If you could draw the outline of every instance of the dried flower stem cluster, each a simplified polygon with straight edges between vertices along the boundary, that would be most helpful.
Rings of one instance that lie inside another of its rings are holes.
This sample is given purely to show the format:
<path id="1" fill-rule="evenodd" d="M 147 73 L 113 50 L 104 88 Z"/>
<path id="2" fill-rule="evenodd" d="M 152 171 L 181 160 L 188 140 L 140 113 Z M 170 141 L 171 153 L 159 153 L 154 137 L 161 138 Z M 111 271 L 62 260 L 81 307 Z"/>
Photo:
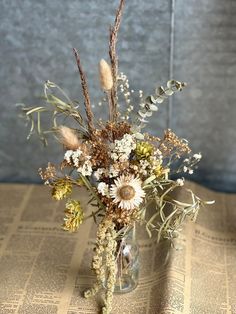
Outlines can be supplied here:
<path id="1" fill-rule="evenodd" d="M 61 163 L 57 166 L 49 163 L 45 170 L 39 169 L 40 176 L 51 189 L 52 198 L 56 200 L 67 199 L 63 229 L 70 232 L 76 231 L 86 218 L 93 218 L 98 226 L 95 251 L 92 263 L 92 268 L 96 276 L 96 281 L 92 288 L 85 292 L 85 297 L 93 296 L 102 289 L 105 289 L 105 295 L 103 313 L 111 313 L 113 292 L 116 282 L 122 274 L 121 270 L 117 273 L 117 255 L 121 248 L 120 244 L 135 223 L 140 223 L 144 224 L 149 235 L 156 235 L 156 240 L 167 239 L 172 241 L 178 234 L 184 221 L 188 218 L 195 220 L 200 207 L 211 202 L 203 201 L 191 191 L 185 190 L 192 195 L 189 203 L 178 201 L 173 194 L 176 188 L 183 188 L 185 180 L 181 177 L 185 173 L 192 174 L 194 169 L 201 158 L 201 153 L 192 154 L 187 141 L 178 137 L 174 132 L 169 129 L 165 131 L 163 136 L 153 136 L 142 131 L 148 123 L 151 116 L 158 111 L 158 105 L 173 94 L 182 90 L 187 84 L 173 80 L 168 81 L 165 87 L 158 87 L 153 95 L 144 96 L 143 91 L 139 90 L 139 103 L 133 99 L 134 90 L 130 90 L 129 81 L 126 75 L 118 72 L 118 59 L 116 53 L 117 36 L 121 21 L 125 1 L 121 0 L 117 11 L 114 25 L 110 30 L 109 52 L 110 60 L 110 66 L 103 58 L 99 64 L 99 77 L 102 89 L 105 93 L 104 103 L 108 106 L 109 116 L 108 121 L 98 120 L 94 118 L 86 77 L 82 68 L 78 51 L 74 49 L 77 64 L 81 80 L 86 117 L 84 120 L 77 102 L 71 100 L 69 96 L 54 83 L 47 81 L 44 86 L 45 106 L 31 107 L 23 107 L 23 112 L 31 124 L 30 135 L 35 131 L 43 142 L 47 143 L 46 136 L 51 133 L 55 133 L 58 140 L 63 146 L 65 150 Z M 89 204 L 95 208 L 93 212 L 88 214 L 86 208 L 82 208 L 78 199 L 71 199 L 73 190 L 85 186 L 90 195 Z M 53 125 L 49 130 L 41 130 L 41 115 L 47 113 L 52 117 Z M 60 123 L 61 116 L 75 120 L 78 127 L 73 129 Z M 150 218 L 149 206 L 150 202 L 155 204 L 155 211 Z M 172 173 L 181 175 L 176 180 L 172 180 Z"/>
<path id="2" fill-rule="evenodd" d="M 103 313 L 106 314 L 111 313 L 112 307 L 112 303 L 114 288 L 116 280 L 117 265 L 116 264 L 116 246 L 117 248 L 115 225 L 110 218 L 106 219 L 106 217 L 99 225 L 97 235 L 95 252 L 92 263 L 92 267 L 97 277 L 97 281 L 96 282 L 91 289 L 87 290 L 84 294 L 86 298 L 93 296 L 101 290 L 101 289 L 106 287 L 106 296 L 103 309 Z"/>

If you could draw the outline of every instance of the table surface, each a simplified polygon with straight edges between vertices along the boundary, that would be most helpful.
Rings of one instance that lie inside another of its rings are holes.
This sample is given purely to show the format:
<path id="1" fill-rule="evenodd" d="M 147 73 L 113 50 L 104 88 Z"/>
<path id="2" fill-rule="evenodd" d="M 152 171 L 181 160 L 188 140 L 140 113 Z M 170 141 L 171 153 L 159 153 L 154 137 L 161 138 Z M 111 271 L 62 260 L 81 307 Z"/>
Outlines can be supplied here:
<path id="1" fill-rule="evenodd" d="M 44 314 L 49 313 L 69 314 L 86 313 L 99 313 L 99 307 L 100 299 L 94 300 L 87 300 L 82 297 L 82 292 L 91 285 L 94 279 L 90 266 L 96 230 L 91 220 L 82 225 L 78 233 L 72 234 L 64 232 L 61 228 L 64 214 L 64 202 L 55 202 L 50 199 L 47 187 L 40 185 L 6 184 L 0 184 L 0 313 Z M 193 183 L 188 182 L 187 186 L 202 198 L 210 200 L 215 199 L 217 203 L 201 210 L 196 225 L 188 221 L 174 247 L 170 250 L 165 242 L 158 244 L 153 239 L 149 239 L 143 227 L 138 229 L 138 238 L 140 249 L 140 278 L 138 287 L 132 292 L 128 294 L 115 296 L 113 304 L 114 313 L 155 313 L 160 314 L 181 313 L 191 314 L 236 313 L 236 195 L 215 192 Z M 86 206 L 87 197 L 86 192 L 78 192 L 78 196 L 82 203 Z"/>

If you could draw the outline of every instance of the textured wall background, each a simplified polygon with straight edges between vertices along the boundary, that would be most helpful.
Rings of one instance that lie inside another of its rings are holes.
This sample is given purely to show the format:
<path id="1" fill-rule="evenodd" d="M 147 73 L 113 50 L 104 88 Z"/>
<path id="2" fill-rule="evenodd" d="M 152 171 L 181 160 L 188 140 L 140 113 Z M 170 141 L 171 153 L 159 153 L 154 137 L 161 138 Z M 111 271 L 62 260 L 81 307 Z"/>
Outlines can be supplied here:
<path id="1" fill-rule="evenodd" d="M 168 103 L 163 104 L 158 114 L 157 119 L 153 119 L 150 129 L 153 134 L 157 134 L 164 128 L 170 126 L 177 134 L 190 140 L 194 151 L 201 151 L 204 157 L 194 179 L 213 188 L 228 191 L 236 191 L 236 132 L 235 128 L 236 110 L 235 102 L 236 96 L 235 82 L 236 76 L 236 2 L 231 0 L 202 0 L 196 1 L 172 0 L 128 0 L 120 33 L 118 46 L 120 63 L 120 70 L 125 72 L 132 83 L 132 89 L 142 89 L 147 93 L 152 92 L 156 85 L 164 84 L 170 77 L 189 82 L 188 88 L 178 94 Z M 72 98 L 81 99 L 78 75 L 71 49 L 75 47 L 79 49 L 90 84 L 90 92 L 96 105 L 101 95 L 99 88 L 97 73 L 97 63 L 102 58 L 108 58 L 107 49 L 108 29 L 113 20 L 118 1 L 96 0 L 85 1 L 81 0 L 60 1 L 56 0 L 1 0 L 0 21 L 1 48 L 0 53 L 0 105 L 1 110 L 0 141 L 0 180 L 10 182 L 40 182 L 36 170 L 49 161 L 60 160 L 63 151 L 54 143 L 47 149 L 42 148 L 36 140 L 26 141 L 27 131 L 22 121 L 17 118 L 14 104 L 18 102 L 35 105 L 40 103 L 43 82 L 48 79 L 55 82 L 69 92 Z M 98 114 L 100 107 L 95 107 Z"/>

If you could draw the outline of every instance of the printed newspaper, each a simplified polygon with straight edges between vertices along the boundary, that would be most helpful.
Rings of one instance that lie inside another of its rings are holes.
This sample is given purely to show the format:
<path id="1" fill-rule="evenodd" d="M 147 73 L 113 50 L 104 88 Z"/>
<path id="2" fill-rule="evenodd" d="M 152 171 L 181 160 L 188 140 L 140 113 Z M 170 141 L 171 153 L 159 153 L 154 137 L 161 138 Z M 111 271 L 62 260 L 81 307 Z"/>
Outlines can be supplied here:
<path id="1" fill-rule="evenodd" d="M 0 313 L 5 314 L 15 313 L 26 314 L 70 314 L 99 313 L 99 300 L 87 300 L 82 297 L 82 292 L 92 284 L 94 278 L 90 266 L 96 231 L 91 221 L 87 221 L 76 234 L 69 234 L 59 228 L 63 218 L 63 203 L 51 201 L 46 187 L 38 185 L 0 184 Z M 140 280 L 137 289 L 129 294 L 115 295 L 114 300 L 113 313 L 158 314 L 184 313 L 189 314 L 209 314 L 236 313 L 236 195 L 219 193 L 214 192 L 193 183 L 188 183 L 191 189 L 206 200 L 216 200 L 215 204 L 201 210 L 196 224 L 188 222 L 176 243 L 176 247 L 170 249 L 165 241 L 157 245 L 146 233 L 145 228 L 139 227 L 138 236 L 140 248 Z M 78 197 L 86 205 L 86 193 L 81 193 Z"/>

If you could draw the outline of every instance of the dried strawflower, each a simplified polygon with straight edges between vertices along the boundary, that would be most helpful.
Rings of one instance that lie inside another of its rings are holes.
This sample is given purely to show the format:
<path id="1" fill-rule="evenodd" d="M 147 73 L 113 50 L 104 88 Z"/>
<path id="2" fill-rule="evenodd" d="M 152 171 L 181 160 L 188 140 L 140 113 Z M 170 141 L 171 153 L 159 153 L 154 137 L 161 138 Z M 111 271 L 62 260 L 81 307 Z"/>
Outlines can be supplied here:
<path id="1" fill-rule="evenodd" d="M 110 194 L 113 199 L 114 199 L 113 202 L 118 204 L 118 207 L 124 209 L 129 210 L 139 206 L 142 202 L 145 195 L 145 193 L 141 186 L 141 182 L 139 178 L 132 176 L 134 175 L 126 176 L 123 175 L 121 176 L 115 180 L 113 185 L 111 185 L 111 190 Z"/>

